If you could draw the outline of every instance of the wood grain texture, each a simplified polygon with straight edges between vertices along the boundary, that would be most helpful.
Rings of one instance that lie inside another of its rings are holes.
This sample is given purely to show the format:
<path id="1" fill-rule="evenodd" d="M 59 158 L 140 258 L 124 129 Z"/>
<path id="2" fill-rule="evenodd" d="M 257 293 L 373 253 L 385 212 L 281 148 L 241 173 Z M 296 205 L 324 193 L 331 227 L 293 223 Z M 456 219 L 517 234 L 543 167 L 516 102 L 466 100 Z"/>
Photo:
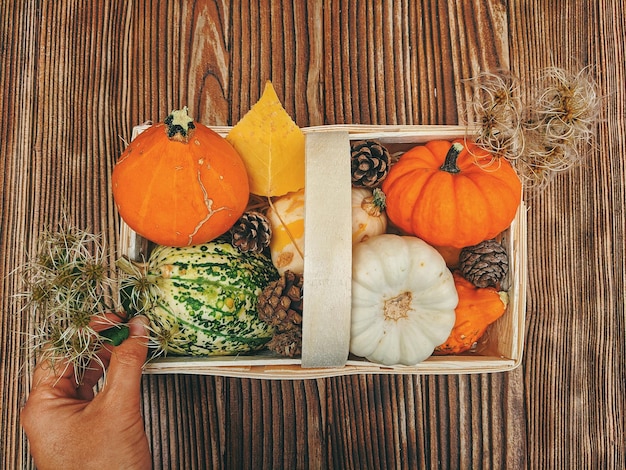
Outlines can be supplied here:
<path id="1" fill-rule="evenodd" d="M 551 187 L 531 204 L 529 214 L 530 239 L 529 278 L 530 295 L 527 316 L 527 342 L 524 369 L 525 399 L 527 406 L 529 461 L 533 467 L 624 468 L 626 464 L 624 432 L 626 401 L 621 390 L 626 382 L 626 370 L 624 361 L 626 321 L 624 306 L 625 279 L 624 234 L 625 174 L 624 151 L 624 17 L 618 13 L 622 3 L 608 1 L 592 2 L 551 2 L 515 2 L 510 10 L 512 69 L 525 78 L 545 66 L 555 65 L 575 71 L 588 66 L 598 83 L 602 104 L 595 145 L 585 156 L 582 166 L 556 179 Z"/>
<path id="2" fill-rule="evenodd" d="M 545 192 L 531 201 L 529 215 L 529 285 L 524 366 L 507 374 L 464 376 L 355 376 L 303 381 L 268 381 L 196 376 L 147 376 L 143 378 L 142 405 L 155 468 L 626 468 L 625 427 L 626 344 L 625 277 L 626 194 L 625 143 L 625 23 L 620 0 L 413 1 L 338 0 L 288 1 L 252 0 L 140 1 L 82 2 L 78 0 L 0 0 L 0 108 L 6 124 L 0 127 L 0 305 L 0 399 L 1 415 L 0 468 L 33 468 L 18 416 L 27 395 L 33 363 L 23 347 L 33 324 L 14 297 L 21 287 L 11 272 L 33 250 L 39 231 L 64 219 L 104 235 L 113 260 L 119 226 L 110 191 L 110 171 L 136 123 L 160 119 L 173 108 L 188 104 L 194 117 L 207 124 L 234 124 L 260 96 L 265 81 L 271 79 L 288 112 L 300 126 L 341 123 L 386 124 L 455 124 L 471 118 L 464 104 L 472 95 L 466 80 L 483 70 L 509 69 L 524 81 L 548 64 L 576 69 L 591 65 L 604 99 L 595 147 L 589 152 L 583 166 L 557 178 Z"/>

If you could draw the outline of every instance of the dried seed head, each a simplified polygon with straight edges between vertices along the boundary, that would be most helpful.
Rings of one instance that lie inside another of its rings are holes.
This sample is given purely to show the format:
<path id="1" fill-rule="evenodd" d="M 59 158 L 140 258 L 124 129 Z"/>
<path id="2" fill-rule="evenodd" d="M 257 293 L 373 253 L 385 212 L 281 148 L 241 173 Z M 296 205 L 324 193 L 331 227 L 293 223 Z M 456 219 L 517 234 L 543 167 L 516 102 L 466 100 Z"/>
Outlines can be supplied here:
<path id="1" fill-rule="evenodd" d="M 476 143 L 490 152 L 497 158 L 514 159 L 522 150 L 524 146 L 524 136 L 521 130 L 521 122 L 522 108 L 519 80 L 509 72 L 495 73 L 483 72 L 469 81 L 472 88 L 472 99 L 470 103 L 470 109 L 477 127 Z"/>
<path id="2" fill-rule="evenodd" d="M 567 141 L 571 139 L 585 143 L 589 143 L 594 136 L 594 125 L 599 112 L 599 102 L 597 90 L 597 86 L 591 76 L 588 68 L 582 70 L 575 74 L 570 73 L 563 69 L 556 67 L 550 67 L 545 69 L 538 79 L 538 92 L 529 108 L 538 127 L 543 126 L 548 139 L 557 142 Z"/>
<path id="3" fill-rule="evenodd" d="M 103 340 L 90 325 L 93 320 L 116 310 L 116 303 L 113 299 L 113 287 L 115 283 L 105 259 L 105 247 L 100 237 L 67 224 L 59 226 L 57 230 L 43 230 L 38 240 L 35 252 L 26 264 L 18 269 L 25 291 L 19 296 L 26 300 L 24 308 L 31 312 L 33 320 L 32 340 L 28 343 L 31 350 L 40 354 L 40 360 L 53 362 L 64 361 L 74 365 L 76 381 L 80 381 L 86 369 L 98 360 L 96 353 L 103 345 Z"/>
<path id="4" fill-rule="evenodd" d="M 148 331 L 150 332 L 148 345 L 152 351 L 151 358 L 155 358 L 162 355 L 165 356 L 169 352 L 173 352 L 183 354 L 185 353 L 189 344 L 189 337 L 182 332 L 178 323 L 174 321 L 170 321 L 164 317 L 151 316 Z"/>
<path id="5" fill-rule="evenodd" d="M 581 162 L 595 136 L 595 124 L 599 115 L 600 103 L 596 85 L 588 69 L 584 69 L 575 74 L 558 67 L 550 67 L 543 70 L 536 80 L 535 92 L 528 106 L 525 127 L 528 145 L 527 151 L 514 164 L 523 181 L 528 194 L 537 193 L 544 189 L 557 173 L 566 171 Z"/>
<path id="6" fill-rule="evenodd" d="M 505 157 L 514 165 L 522 181 L 527 195 L 544 189 L 555 174 L 569 169 L 581 161 L 585 150 L 593 140 L 600 106 L 597 88 L 588 68 L 573 74 L 559 67 L 548 67 L 524 84 L 529 89 L 523 94 L 520 82 L 507 71 L 499 74 L 481 73 L 471 81 L 473 88 L 471 106 L 469 112 L 473 112 L 476 131 L 474 138 L 478 145 L 490 152 L 497 158 Z"/>

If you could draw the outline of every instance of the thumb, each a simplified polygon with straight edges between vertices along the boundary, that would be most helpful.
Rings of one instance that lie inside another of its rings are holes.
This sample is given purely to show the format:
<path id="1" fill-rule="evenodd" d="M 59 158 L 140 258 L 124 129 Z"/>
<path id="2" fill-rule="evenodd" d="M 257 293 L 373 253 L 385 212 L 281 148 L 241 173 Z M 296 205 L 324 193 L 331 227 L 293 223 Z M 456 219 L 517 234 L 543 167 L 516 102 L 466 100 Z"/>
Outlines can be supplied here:
<path id="1" fill-rule="evenodd" d="M 129 328 L 129 337 L 118 346 L 114 347 L 111 352 L 111 357 L 106 376 L 106 384 L 102 393 L 110 396 L 109 398 L 128 400 L 135 399 L 139 400 L 142 369 L 147 357 L 148 332 L 147 327 L 149 320 L 144 316 L 138 316 L 131 319 L 128 324 Z"/>

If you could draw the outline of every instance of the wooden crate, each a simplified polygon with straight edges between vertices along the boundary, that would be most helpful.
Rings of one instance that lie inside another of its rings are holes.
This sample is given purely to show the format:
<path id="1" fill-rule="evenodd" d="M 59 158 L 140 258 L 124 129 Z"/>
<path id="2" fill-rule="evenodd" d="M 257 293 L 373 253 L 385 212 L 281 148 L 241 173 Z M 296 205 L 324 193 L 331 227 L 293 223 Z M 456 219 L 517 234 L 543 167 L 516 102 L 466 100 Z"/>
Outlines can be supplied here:
<path id="1" fill-rule="evenodd" d="M 457 374 L 503 372 L 519 366 L 523 355 L 526 282 L 526 208 L 522 201 L 512 225 L 502 234 L 502 242 L 509 254 L 510 270 L 502 285 L 509 293 L 509 303 L 505 314 L 489 328 L 476 351 L 453 356 L 433 356 L 415 366 L 383 366 L 349 355 L 351 243 L 350 220 L 350 140 L 377 139 L 393 152 L 400 152 L 420 143 L 436 139 L 451 139 L 468 136 L 468 128 L 459 126 L 378 126 L 338 125 L 305 128 L 306 140 L 306 201 L 328 200 L 334 203 L 324 205 L 322 214 L 314 209 L 318 204 L 309 204 L 305 210 L 305 247 L 303 349 L 302 359 L 283 358 L 267 351 L 249 355 L 199 358 L 195 357 L 162 357 L 148 362 L 144 373 L 155 374 L 183 373 L 271 379 L 301 379 L 365 373 L 388 374 Z M 121 254 L 137 260 L 148 258 L 149 244 L 122 222 L 120 243 Z M 333 232 L 311 229 L 326 224 L 333 227 Z M 213 127 L 215 131 L 225 136 L 230 127 Z M 148 126 L 143 124 L 134 129 L 133 137 Z"/>

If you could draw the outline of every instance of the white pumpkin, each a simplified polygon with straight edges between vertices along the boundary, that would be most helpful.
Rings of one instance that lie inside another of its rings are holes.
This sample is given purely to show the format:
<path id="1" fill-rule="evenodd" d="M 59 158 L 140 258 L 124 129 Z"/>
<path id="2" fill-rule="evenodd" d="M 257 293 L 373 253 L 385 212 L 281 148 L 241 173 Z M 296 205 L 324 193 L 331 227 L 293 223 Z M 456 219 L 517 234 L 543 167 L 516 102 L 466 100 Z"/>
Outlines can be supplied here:
<path id="1" fill-rule="evenodd" d="M 266 214 L 271 226 L 272 234 L 270 242 L 270 250 L 272 262 L 281 275 L 288 270 L 299 274 L 303 274 L 304 266 L 304 189 L 289 193 L 274 199 Z"/>
<path id="2" fill-rule="evenodd" d="M 371 237 L 385 233 L 387 226 L 387 218 L 384 211 L 385 207 L 385 197 L 383 192 L 378 188 L 372 191 L 366 188 L 352 187 L 352 243 L 362 242 Z"/>
<path id="3" fill-rule="evenodd" d="M 364 357 L 373 362 L 388 365 L 415 365 L 429 357 L 436 347 L 447 339 L 454 325 L 458 298 L 453 277 L 442 256 L 432 247 L 417 237 L 383 234 L 369 239 L 353 246 L 352 307 L 350 352 L 357 356 Z"/>

